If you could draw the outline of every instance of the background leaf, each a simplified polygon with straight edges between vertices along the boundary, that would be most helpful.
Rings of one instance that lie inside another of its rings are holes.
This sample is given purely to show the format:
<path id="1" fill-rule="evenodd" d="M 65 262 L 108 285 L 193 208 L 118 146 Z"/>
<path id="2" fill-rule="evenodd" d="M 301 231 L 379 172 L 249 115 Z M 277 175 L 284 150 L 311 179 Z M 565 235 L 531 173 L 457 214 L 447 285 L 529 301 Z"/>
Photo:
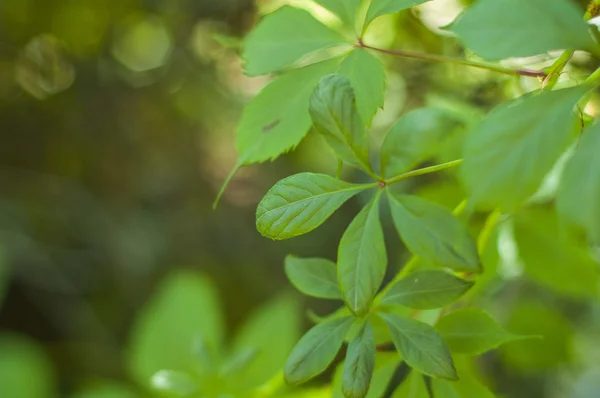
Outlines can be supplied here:
<path id="1" fill-rule="evenodd" d="M 245 107 L 240 121 L 237 128 L 236 139 L 236 148 L 239 154 L 239 164 L 246 165 L 264 162 L 275 158 L 298 145 L 308 132 L 312 124 L 309 112 L 309 101 L 315 87 L 322 77 L 335 71 L 339 65 L 340 59 L 335 59 L 318 63 L 305 67 L 293 70 L 277 78 L 264 88 Z"/>
<path id="2" fill-rule="evenodd" d="M 395 391 L 391 398 L 430 398 L 429 392 L 425 383 L 424 375 L 416 371 L 411 371 L 409 375 Z"/>
<path id="3" fill-rule="evenodd" d="M 129 387 L 116 382 L 102 382 L 101 384 L 97 384 L 83 389 L 72 396 L 72 398 L 138 398 L 141 396 Z"/>
<path id="4" fill-rule="evenodd" d="M 338 251 L 338 280 L 345 302 L 354 314 L 362 315 L 367 312 L 372 301 L 384 278 L 387 262 L 386 252 L 383 233 L 379 218 L 379 203 L 380 193 L 376 197 L 356 216 L 347 229 L 341 239 Z"/>
<path id="5" fill-rule="evenodd" d="M 176 397 L 187 397 L 198 392 L 198 387 L 195 383 L 194 379 L 190 377 L 187 373 L 168 370 L 161 370 L 154 374 L 151 379 L 151 383 L 154 390 L 161 393 Z"/>
<path id="6" fill-rule="evenodd" d="M 394 344 L 406 363 L 413 368 L 427 375 L 453 380 L 458 379 L 449 350 L 441 336 L 432 327 L 425 323 L 408 318 L 404 318 L 394 315 L 380 313 L 380 315 L 386 323 L 391 332 Z"/>
<path id="7" fill-rule="evenodd" d="M 452 131 L 458 123 L 448 116 L 446 112 L 435 108 L 421 108 L 409 112 L 402 116 L 387 134 L 381 148 L 381 173 L 384 178 L 388 178 L 399 175 L 412 169 L 420 163 L 434 155 L 440 148 L 445 139 L 449 138 Z"/>
<path id="8" fill-rule="evenodd" d="M 315 0 L 317 4 L 319 4 L 328 9 L 338 16 L 347 27 L 354 28 L 356 24 L 356 19 L 357 13 L 361 0 Z"/>
<path id="9" fill-rule="evenodd" d="M 339 157 L 346 162 L 366 171 L 370 171 L 368 139 L 364 125 L 357 110 L 355 94 L 350 81 L 347 77 L 337 74 L 332 74 L 322 78 L 311 97 L 309 111 L 315 127 Z"/>
<path id="10" fill-rule="evenodd" d="M 600 244 L 600 159 L 598 155 L 600 148 L 600 124 L 596 124 L 583 132 L 583 137 L 578 145 L 574 155 L 568 164 L 561 179 L 561 185 L 558 197 L 557 207 L 560 214 L 569 220 L 586 229 L 589 236 L 596 243 Z"/>
<path id="11" fill-rule="evenodd" d="M 348 347 L 343 373 L 342 389 L 345 397 L 350 398 L 362 398 L 367 396 L 374 371 L 376 354 L 376 349 L 372 326 L 368 320 L 363 326 L 357 337 L 351 341 Z"/>
<path id="12" fill-rule="evenodd" d="M 305 56 L 317 50 L 329 47 L 346 44 L 343 37 L 314 18 L 308 11 L 288 6 L 284 6 L 263 18 L 250 34 L 246 37 L 242 56 L 245 61 L 245 72 L 251 76 L 262 75 L 281 70 L 291 65 Z"/>
<path id="13" fill-rule="evenodd" d="M 341 64 L 338 73 L 347 77 L 350 81 L 356 96 L 356 106 L 361 119 L 365 125 L 370 125 L 372 120 L 378 109 L 383 108 L 386 83 L 386 74 L 381 61 L 365 49 L 357 48 L 348 55 Z"/>
<path id="14" fill-rule="evenodd" d="M 535 192 L 567 146 L 575 125 L 574 107 L 585 91 L 581 87 L 543 93 L 497 109 L 490 114 L 467 138 L 464 151 L 464 162 L 462 168 L 462 176 L 471 200 L 471 204 L 488 208 L 499 207 L 507 211 L 513 211 Z"/>
<path id="15" fill-rule="evenodd" d="M 286 381 L 290 384 L 298 384 L 308 380 L 324 371 L 334 359 L 338 352 L 342 344 L 347 333 L 354 322 L 354 318 L 350 317 L 344 317 L 327 320 L 315 326 L 306 333 L 300 340 L 293 349 L 287 361 L 284 371 Z"/>
<path id="16" fill-rule="evenodd" d="M 383 15 L 395 13 L 429 1 L 430 0 L 372 0 L 371 4 L 368 10 L 365 25 L 369 24 L 376 18 Z"/>
<path id="17" fill-rule="evenodd" d="M 319 226 L 346 201 L 359 192 L 366 189 L 365 185 L 351 184 L 334 178 L 324 174 L 301 173 L 286 178 L 276 183 L 267 193 L 258 206 L 256 214 L 256 223 L 258 231 L 264 236 L 276 240 L 287 239 L 310 232 Z"/>
<path id="18" fill-rule="evenodd" d="M 293 285 L 301 292 L 307 295 L 319 298 L 334 299 L 341 299 L 341 294 L 337 282 L 337 273 L 336 264 L 326 259 L 316 258 L 299 258 L 289 255 L 285 261 L 285 271 L 288 278 Z"/>
<path id="19" fill-rule="evenodd" d="M 581 49 L 586 50 L 593 49 L 595 45 L 589 33 L 587 25 L 583 18 L 583 12 L 579 9 L 569 0 L 554 0 L 550 2 L 543 0 L 529 0 L 525 2 L 520 0 L 480 0 L 470 7 L 449 27 L 469 49 L 484 58 L 491 60 L 499 60 L 511 57 L 525 57 L 541 54 L 551 50 L 566 49 Z"/>
<path id="20" fill-rule="evenodd" d="M 504 343 L 524 338 L 508 332 L 504 329 L 486 313 L 478 309 L 462 309 L 453 312 L 441 318 L 436 324 L 436 328 L 443 337 L 451 351 L 455 353 L 474 355 L 479 355 L 489 350 L 496 348 Z"/>
<path id="21" fill-rule="evenodd" d="M 424 270 L 412 273 L 395 283 L 382 300 L 382 304 L 395 304 L 417 309 L 430 309 L 441 308 L 455 301 L 475 284 L 457 277 L 447 272 L 439 270 Z"/>
<path id="22" fill-rule="evenodd" d="M 192 349 L 197 337 L 201 337 L 213 348 L 220 347 L 223 336 L 224 328 L 220 305 L 216 290 L 208 279 L 188 271 L 180 271 L 167 277 L 136 319 L 130 339 L 129 354 L 129 368 L 134 378 L 140 385 L 147 386 L 152 375 L 163 368 L 185 372 L 194 369 L 195 360 Z"/>
<path id="23" fill-rule="evenodd" d="M 394 224 L 403 241 L 412 253 L 436 265 L 443 266 L 461 271 L 480 271 L 479 259 L 475 242 L 464 225 L 448 210 L 441 206 L 419 198 L 415 196 L 399 195 L 392 194 L 388 191 L 389 202 Z"/>

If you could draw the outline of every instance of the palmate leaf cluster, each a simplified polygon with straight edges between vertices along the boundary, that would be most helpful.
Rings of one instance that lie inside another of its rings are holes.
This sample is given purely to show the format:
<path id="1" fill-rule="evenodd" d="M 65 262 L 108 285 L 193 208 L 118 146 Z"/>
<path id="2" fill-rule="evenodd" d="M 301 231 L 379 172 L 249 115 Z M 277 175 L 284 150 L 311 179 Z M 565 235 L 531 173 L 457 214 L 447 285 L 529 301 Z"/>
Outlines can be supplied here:
<path id="1" fill-rule="evenodd" d="M 350 397 L 379 397 L 385 392 L 394 370 L 402 361 L 413 370 L 393 396 L 404 397 L 453 397 L 494 396 L 472 373 L 464 355 L 478 355 L 521 337 L 506 331 L 483 310 L 465 307 L 460 298 L 468 296 L 482 271 L 480 251 L 502 215 L 509 216 L 527 273 L 543 284 L 569 295 L 597 296 L 599 268 L 580 244 L 559 237 L 559 225 L 582 228 L 591 243 L 600 244 L 600 126 L 594 124 L 581 132 L 579 109 L 588 100 L 594 81 L 552 91 L 552 68 L 541 80 L 541 88 L 496 108 L 481 122 L 471 128 L 463 144 L 463 158 L 427 169 L 414 169 L 430 158 L 441 140 L 438 130 L 415 124 L 424 109 L 407 112 L 389 132 L 380 149 L 378 162 L 373 159 L 367 131 L 377 110 L 382 107 L 387 76 L 381 60 L 360 39 L 372 21 L 382 15 L 402 11 L 425 2 L 416 0 L 317 0 L 342 21 L 343 30 L 333 30 L 302 9 L 286 6 L 264 17 L 246 39 L 242 56 L 248 76 L 278 74 L 247 106 L 237 131 L 238 167 L 271 160 L 296 147 L 312 127 L 342 163 L 363 171 L 372 178 L 372 183 L 355 184 L 325 174 L 301 173 L 280 180 L 268 191 L 256 209 L 256 227 L 263 236 L 275 240 L 289 239 L 315 230 L 349 199 L 368 190 L 374 194 L 341 235 L 336 259 L 287 257 L 284 268 L 292 284 L 305 295 L 343 301 L 345 307 L 320 321 L 301 338 L 292 351 L 283 370 L 288 384 L 300 384 L 327 370 L 347 342 L 345 357 L 334 378 L 334 394 Z M 582 12 L 568 0 L 543 1 L 479 0 L 447 27 L 468 50 L 489 61 L 537 55 L 553 50 L 580 50 L 599 53 Z M 415 195 L 397 194 L 389 186 L 404 179 L 460 164 L 459 176 L 466 191 L 465 205 L 456 210 L 491 212 L 487 230 L 479 236 L 479 246 L 464 221 L 444 207 Z M 382 288 L 388 261 L 380 215 L 381 202 L 387 202 L 394 227 L 414 258 L 390 284 Z M 559 159 L 573 146 L 574 150 L 562 176 L 556 202 L 557 213 L 543 206 L 531 207 L 531 200 Z M 377 349 L 392 342 L 397 354 Z M 557 264 L 551 269 L 538 269 L 541 263 Z M 558 242 L 548 252 L 549 240 Z M 311 64 L 311 56 L 321 60 Z"/>

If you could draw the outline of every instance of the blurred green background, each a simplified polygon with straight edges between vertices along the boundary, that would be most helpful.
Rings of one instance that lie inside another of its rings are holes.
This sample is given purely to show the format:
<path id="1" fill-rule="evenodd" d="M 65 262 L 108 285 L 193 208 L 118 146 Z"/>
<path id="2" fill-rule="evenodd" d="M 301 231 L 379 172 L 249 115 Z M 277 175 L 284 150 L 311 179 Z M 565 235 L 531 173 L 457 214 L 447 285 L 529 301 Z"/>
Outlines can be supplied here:
<path id="1" fill-rule="evenodd" d="M 163 351 L 181 336 L 169 329 L 208 328 L 222 341 L 243 340 L 262 327 L 246 328 L 246 337 L 234 337 L 252 311 L 266 305 L 266 313 L 286 314 L 268 321 L 267 333 L 286 335 L 272 362 L 279 365 L 300 331 L 309 327 L 308 308 L 323 316 L 338 304 L 308 299 L 290 291 L 282 266 L 286 254 L 335 258 L 337 244 L 345 227 L 359 206 L 349 202 L 317 232 L 285 242 L 270 242 L 255 232 L 255 206 L 274 181 L 299 171 L 334 172 L 336 161 L 318 139 L 310 135 L 295 152 L 269 164 L 242 169 L 229 186 L 216 212 L 210 206 L 224 178 L 235 164 L 234 134 L 243 107 L 269 79 L 244 77 L 238 54 L 239 41 L 262 13 L 272 10 L 284 1 L 217 0 L 1 0 L 0 9 L 0 398 L 68 397 L 91 388 L 77 397 L 145 397 L 143 365 L 135 366 L 136 344 L 158 345 L 165 336 Z M 544 340 L 514 343 L 481 359 L 481 375 L 501 397 L 600 397 L 600 309 L 596 294 L 558 286 L 563 275 L 537 277 L 519 267 L 513 234 L 501 228 L 488 251 L 490 287 L 476 302 L 494 313 L 510 331 L 547 336 Z M 463 131 L 499 102 L 540 86 L 534 79 L 520 81 L 486 71 L 400 59 L 382 58 L 388 69 L 386 107 L 375 119 L 372 138 L 376 148 L 387 130 L 403 113 L 421 106 L 444 111 L 454 122 L 432 127 L 450 131 L 437 155 L 439 161 L 459 158 Z M 457 42 L 435 28 L 449 23 L 467 2 L 438 0 L 418 8 L 418 12 L 380 18 L 369 31 L 366 39 L 377 45 L 463 57 Z M 463 193 L 454 175 L 447 173 L 405 184 L 401 189 L 421 194 L 450 207 L 461 201 Z M 388 216 L 384 214 L 392 275 L 408 255 L 392 231 Z M 526 216 L 542 218 L 523 222 L 525 239 L 538 235 L 529 230 L 553 218 L 545 213 L 549 196 L 542 196 L 536 211 Z M 592 70 L 597 61 L 578 53 L 563 80 L 577 79 Z M 163 333 L 139 344 L 140 325 L 161 318 Z M 533 68 L 548 64 L 550 57 L 514 61 Z M 537 265 L 557 261 L 557 254 L 525 261 Z M 551 249 L 552 239 L 545 236 L 534 241 Z M 344 178 L 359 180 L 364 177 L 346 169 Z M 336 25 L 330 14 L 316 10 L 324 21 Z M 178 291 L 162 301 L 157 295 L 171 289 Z M 308 0 L 286 2 L 307 7 Z M 594 114 L 598 102 L 592 102 L 587 111 Z"/>

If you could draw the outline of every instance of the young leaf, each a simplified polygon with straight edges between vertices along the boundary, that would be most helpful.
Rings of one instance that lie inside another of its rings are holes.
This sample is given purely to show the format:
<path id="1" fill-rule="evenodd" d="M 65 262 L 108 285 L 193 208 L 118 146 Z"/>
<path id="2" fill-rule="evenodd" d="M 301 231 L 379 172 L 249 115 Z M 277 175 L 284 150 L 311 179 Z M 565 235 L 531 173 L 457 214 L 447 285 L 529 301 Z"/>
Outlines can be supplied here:
<path id="1" fill-rule="evenodd" d="M 513 211 L 534 193 L 565 149 L 570 139 L 575 123 L 575 116 L 573 109 L 586 89 L 579 87 L 544 93 L 524 99 L 516 103 L 503 106 L 494 111 L 467 137 L 464 152 L 464 163 L 462 167 L 462 177 L 469 193 L 472 204 L 490 208 L 500 207 L 507 211 Z"/>
<path id="2" fill-rule="evenodd" d="M 593 49 L 595 45 L 590 35 L 582 13 L 570 0 L 524 0 L 480 0 L 470 7 L 454 22 L 450 25 L 449 29 L 458 35 L 459 39 L 470 49 L 480 56 L 489 60 L 499 60 L 511 57 L 523 57 L 541 54 L 551 50 L 566 49 L 579 49 L 586 50 Z"/>
<path id="3" fill-rule="evenodd" d="M 436 328 L 443 337 L 452 352 L 460 354 L 478 355 L 511 341 L 522 339 L 524 337 L 507 332 L 495 321 L 486 313 L 478 309 L 462 309 L 453 312 L 445 316 L 438 321 Z"/>
<path id="4" fill-rule="evenodd" d="M 188 397 L 197 392 L 198 388 L 193 379 L 187 373 L 168 370 L 161 370 L 154 374 L 151 379 L 151 386 L 155 391 L 168 394 L 172 396 L 183 397 Z"/>
<path id="5" fill-rule="evenodd" d="M 367 396 L 375 365 L 376 351 L 376 347 L 371 324 L 368 320 L 363 326 L 358 336 L 349 344 L 346 356 L 343 373 L 342 391 L 346 398 L 363 398 Z"/>
<path id="6" fill-rule="evenodd" d="M 600 122 L 584 131 L 583 136 L 573 157 L 568 164 L 561 179 L 561 185 L 558 195 L 557 205 L 559 213 L 567 219 L 586 229 L 589 236 L 595 243 L 600 244 L 600 155 Z"/>
<path id="7" fill-rule="evenodd" d="M 575 298 L 590 298 L 599 295 L 600 270 L 597 264 L 590 255 L 587 247 L 569 236 L 562 227 L 555 212 L 548 208 L 534 207 L 518 213 L 514 219 L 514 237 L 518 250 L 526 274 L 536 282 L 564 295 Z M 588 199 L 583 192 L 579 192 L 579 200 L 582 204 L 574 204 L 581 207 Z M 593 168 L 593 163 L 587 166 Z M 594 184 L 590 180 L 589 184 Z"/>
<path id="8" fill-rule="evenodd" d="M 346 201 L 369 186 L 348 183 L 323 174 L 301 173 L 286 178 L 276 183 L 267 193 L 258 206 L 256 214 L 256 222 L 258 231 L 264 236 L 276 240 L 287 239 L 310 232 L 319 226 Z"/>
<path id="9" fill-rule="evenodd" d="M 431 398 L 429 393 L 425 381 L 424 375 L 416 371 L 411 371 L 408 376 L 396 390 L 392 396 L 392 398 Z"/>
<path id="10" fill-rule="evenodd" d="M 394 315 L 380 313 L 379 315 L 386 323 L 391 332 L 394 344 L 406 363 L 413 368 L 427 375 L 453 380 L 458 379 L 449 350 L 441 336 L 432 327 L 425 323 L 408 318 L 404 318 Z"/>
<path id="11" fill-rule="evenodd" d="M 382 15 L 395 13 L 412 7 L 426 2 L 431 0 L 372 0 L 372 1 L 368 10 L 366 19 L 365 26 L 368 26 L 373 20 Z"/>
<path id="12" fill-rule="evenodd" d="M 382 304 L 395 304 L 417 309 L 432 309 L 441 308 L 455 301 L 475 284 L 457 277 L 447 272 L 439 270 L 424 270 L 415 272 L 402 279 L 395 283 L 382 300 Z"/>
<path id="13" fill-rule="evenodd" d="M 328 320 L 316 325 L 305 334 L 296 345 L 292 351 L 288 359 L 284 369 L 284 373 L 285 379 L 288 384 L 298 384 L 308 380 L 324 371 L 334 359 L 341 346 L 348 331 L 354 322 L 354 318 L 349 317 Z"/>
<path id="14" fill-rule="evenodd" d="M 461 271 L 478 272 L 480 268 L 476 244 L 466 228 L 450 211 L 439 205 L 426 201 L 415 196 L 395 195 L 388 192 L 389 201 L 393 220 L 398 232 L 408 248 L 415 254 L 432 263 Z"/>
<path id="15" fill-rule="evenodd" d="M 356 16 L 361 0 L 314 0 L 319 4 L 328 9 L 338 16 L 347 27 L 354 28 L 356 23 Z"/>
<path id="16" fill-rule="evenodd" d="M 443 141 L 454 127 L 456 123 L 441 110 L 434 108 L 421 108 L 407 113 L 399 119 L 386 136 L 381 148 L 381 173 L 384 178 L 392 177 L 408 171 L 417 165 L 435 154 Z"/>
<path id="17" fill-rule="evenodd" d="M 335 71 L 339 65 L 340 59 L 334 59 L 291 71 L 277 78 L 267 86 L 245 107 L 236 133 L 236 148 L 239 154 L 239 165 L 248 165 L 274 159 L 283 153 L 297 146 L 308 132 L 312 124 L 309 112 L 309 100 L 316 85 L 323 76 Z"/>
<path id="18" fill-rule="evenodd" d="M 366 130 L 357 110 L 355 96 L 350 80 L 346 77 L 338 74 L 332 74 L 322 78 L 311 97 L 309 111 L 315 127 L 342 160 L 366 171 L 370 171 L 368 141 Z"/>
<path id="19" fill-rule="evenodd" d="M 284 6 L 263 18 L 256 27 L 247 37 L 245 41 L 242 56 L 245 61 L 245 72 L 251 76 L 262 75 L 281 70 L 291 65 L 305 56 L 317 50 L 339 45 L 347 44 L 342 36 L 315 19 L 308 11 L 288 6 Z"/>
<path id="20" fill-rule="evenodd" d="M 288 278 L 293 285 L 301 292 L 309 296 L 328 299 L 341 299 L 341 294 L 337 283 L 336 270 L 336 264 L 328 260 L 319 258 L 299 258 L 289 255 L 285 261 L 285 271 Z"/>
<path id="21" fill-rule="evenodd" d="M 338 265 L 337 276 L 344 300 L 351 311 L 359 316 L 367 312 L 372 301 L 383 280 L 387 263 L 387 259 L 383 233 L 379 218 L 379 202 L 380 194 L 378 193 L 374 199 L 369 202 L 350 224 L 342 237 L 338 251 Z"/>
<path id="22" fill-rule="evenodd" d="M 349 78 L 356 95 L 356 106 L 361 119 L 365 124 L 370 125 L 371 122 L 378 109 L 383 107 L 386 82 L 386 75 L 382 63 L 374 56 L 365 49 L 357 48 L 349 54 L 341 64 L 338 73 Z"/>

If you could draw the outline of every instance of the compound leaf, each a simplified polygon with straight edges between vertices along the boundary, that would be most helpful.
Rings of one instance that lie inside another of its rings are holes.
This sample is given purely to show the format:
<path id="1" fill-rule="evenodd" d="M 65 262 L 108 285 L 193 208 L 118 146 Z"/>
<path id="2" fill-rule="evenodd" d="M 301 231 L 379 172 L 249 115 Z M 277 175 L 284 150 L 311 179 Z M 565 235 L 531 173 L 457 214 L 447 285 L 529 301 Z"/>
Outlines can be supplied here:
<path id="1" fill-rule="evenodd" d="M 357 12 L 360 5 L 361 0 L 316 0 L 316 4 L 317 3 L 328 9 L 338 16 L 345 25 L 354 29 L 355 25 Z"/>
<path id="2" fill-rule="evenodd" d="M 371 324 L 368 320 L 363 326 L 357 337 L 351 341 L 348 347 L 343 373 L 342 389 L 343 393 L 346 398 L 363 398 L 367 396 L 374 371 L 376 356 L 376 347 Z"/>
<path id="3" fill-rule="evenodd" d="M 367 25 L 371 23 L 373 20 L 382 15 L 395 13 L 412 7 L 426 2 L 431 0 L 373 0 L 370 5 L 368 10 L 365 24 Z"/>
<path id="4" fill-rule="evenodd" d="M 341 294 L 337 282 L 336 271 L 336 264 L 326 259 L 318 258 L 300 258 L 289 255 L 285 261 L 285 271 L 288 278 L 293 285 L 301 292 L 309 296 L 328 299 L 341 299 Z"/>

